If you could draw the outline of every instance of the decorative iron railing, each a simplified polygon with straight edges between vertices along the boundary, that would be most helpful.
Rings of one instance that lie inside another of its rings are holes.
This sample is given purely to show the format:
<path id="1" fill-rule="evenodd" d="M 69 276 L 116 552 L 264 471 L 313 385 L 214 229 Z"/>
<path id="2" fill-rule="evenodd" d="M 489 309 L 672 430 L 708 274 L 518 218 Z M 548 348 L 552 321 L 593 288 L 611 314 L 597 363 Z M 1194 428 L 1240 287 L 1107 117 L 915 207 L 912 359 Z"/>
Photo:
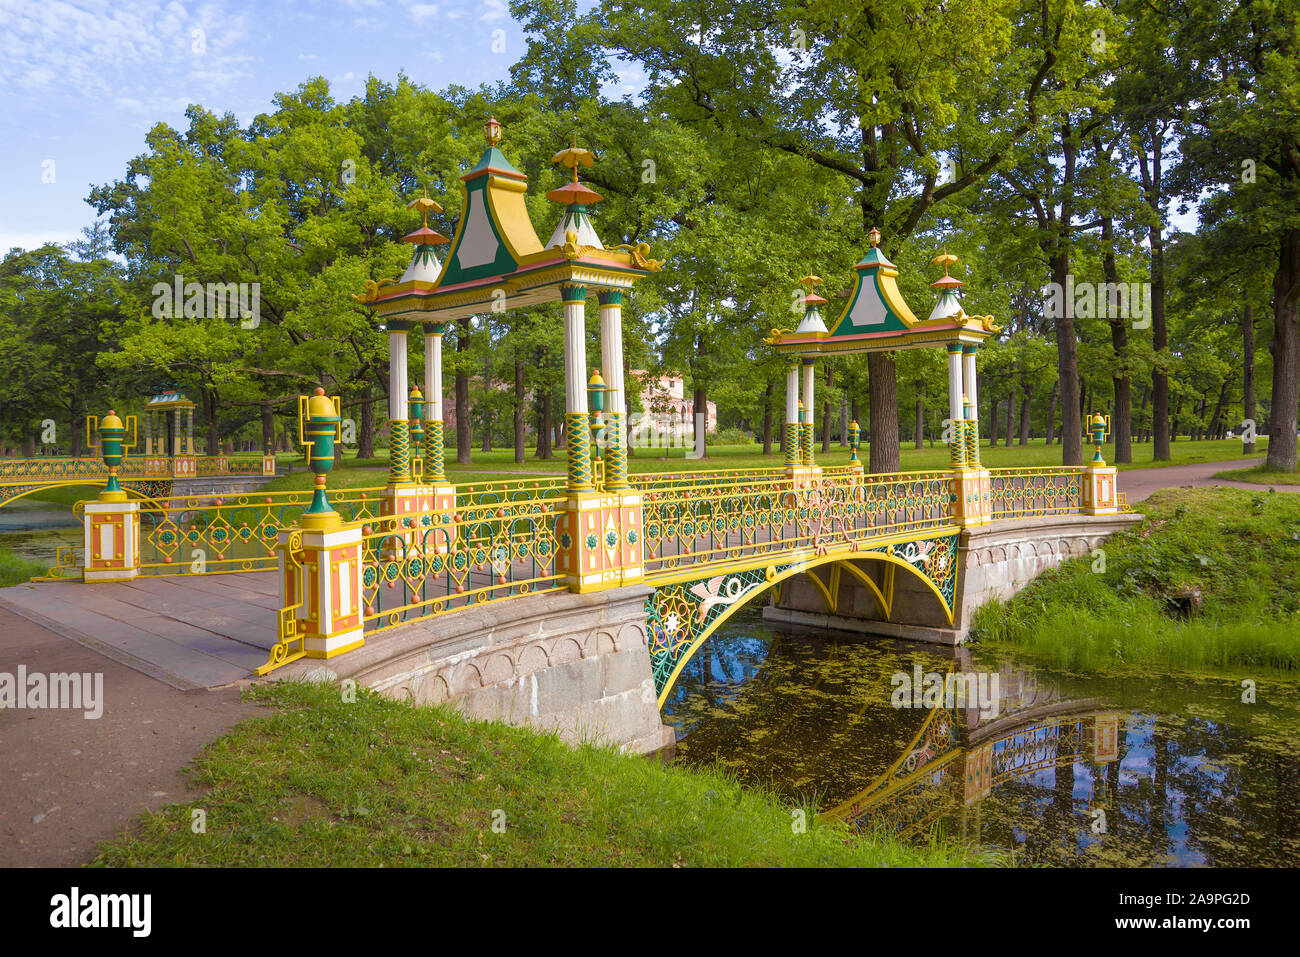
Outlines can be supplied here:
<path id="1" fill-rule="evenodd" d="M 1085 467 L 1058 466 L 1040 468 L 990 469 L 991 517 L 997 519 L 1079 513 L 1082 508 L 1083 486 Z"/>
<path id="2" fill-rule="evenodd" d="M 88 456 L 40 456 L 29 458 L 0 458 L 0 484 L 31 483 L 35 480 L 45 480 L 51 483 L 62 482 L 80 478 L 105 481 L 109 473 L 101 458 Z M 194 456 L 197 475 L 263 474 L 262 457 L 221 456 Z M 142 476 L 162 478 L 172 478 L 171 457 L 137 454 L 123 459 L 117 473 L 121 478 Z"/>
<path id="3" fill-rule="evenodd" d="M 726 562 L 761 555 L 786 555 L 804 549 L 816 555 L 833 546 L 910 531 L 940 527 L 954 522 L 948 475 L 941 472 L 863 476 L 854 469 L 826 469 L 820 479 L 800 483 L 759 475 L 738 479 L 728 476 L 715 483 L 697 482 L 685 487 L 647 488 L 642 501 L 646 576 L 676 568 Z"/>
<path id="4" fill-rule="evenodd" d="M 564 512 L 566 497 L 563 489 L 478 488 L 473 494 L 485 499 L 494 493 L 499 498 L 479 504 L 461 504 L 459 493 L 455 512 L 429 511 L 397 518 L 384 517 L 363 530 L 362 561 L 363 628 L 376 630 L 470 606 L 563 589 L 563 577 L 557 573 L 556 522 Z M 528 490 L 528 497 L 509 497 Z"/>

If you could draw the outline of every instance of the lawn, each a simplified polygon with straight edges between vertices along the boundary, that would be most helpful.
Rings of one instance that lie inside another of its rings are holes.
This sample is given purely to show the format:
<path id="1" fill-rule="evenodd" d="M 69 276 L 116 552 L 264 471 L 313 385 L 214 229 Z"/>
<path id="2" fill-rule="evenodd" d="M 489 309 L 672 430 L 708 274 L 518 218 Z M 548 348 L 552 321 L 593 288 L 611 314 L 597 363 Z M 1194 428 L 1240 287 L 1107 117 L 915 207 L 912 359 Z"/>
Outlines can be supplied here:
<path id="1" fill-rule="evenodd" d="M 1300 496 L 1224 488 L 1164 489 L 1143 502 L 1144 522 L 1109 539 L 1094 554 L 1074 559 L 1042 575 L 1008 602 L 987 604 L 975 614 L 972 639 L 1025 649 L 1068 669 L 1096 671 L 1127 664 L 1159 673 L 1175 670 L 1266 668 L 1296 673 L 1300 664 Z"/>
<path id="2" fill-rule="evenodd" d="M 494 723 L 469 722 L 447 709 L 398 704 L 363 690 L 348 704 L 336 685 L 280 683 L 257 686 L 249 693 L 269 706 L 269 714 L 243 723 L 204 750 L 195 763 L 193 781 L 207 793 L 143 817 L 131 832 L 102 847 L 95 863 L 102 866 L 764 866 L 928 866 L 1002 863 L 1006 859 L 937 843 L 915 848 L 877 835 L 852 836 L 841 823 L 819 823 L 810 809 L 788 807 L 766 793 L 744 789 L 719 773 L 689 770 L 591 745 L 570 748 L 553 736 Z M 194 833 L 194 809 L 205 811 L 206 830 Z"/>
<path id="3" fill-rule="evenodd" d="M 1300 485 L 1300 472 L 1284 472 L 1268 469 L 1261 466 L 1252 468 L 1222 471 L 1215 474 L 1216 478 L 1239 481 L 1256 484 L 1263 486 L 1274 485 Z"/>

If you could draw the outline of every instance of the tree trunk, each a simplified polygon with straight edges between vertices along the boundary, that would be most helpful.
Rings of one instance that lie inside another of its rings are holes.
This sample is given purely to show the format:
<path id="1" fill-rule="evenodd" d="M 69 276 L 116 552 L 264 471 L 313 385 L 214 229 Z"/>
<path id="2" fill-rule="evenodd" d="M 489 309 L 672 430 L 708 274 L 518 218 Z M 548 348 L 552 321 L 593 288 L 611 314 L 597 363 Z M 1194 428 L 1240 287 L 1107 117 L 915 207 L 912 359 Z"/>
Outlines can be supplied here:
<path id="1" fill-rule="evenodd" d="M 917 379 L 914 384 L 916 389 L 915 412 L 915 433 L 914 440 L 916 449 L 924 449 L 924 419 L 923 380 Z"/>
<path id="2" fill-rule="evenodd" d="M 896 374 L 894 362 L 885 353 L 868 353 L 870 419 L 869 472 L 876 474 L 901 471 L 899 442 Z"/>
<path id="3" fill-rule="evenodd" d="M 273 448 L 274 436 L 274 410 L 269 400 L 263 400 L 260 405 L 260 412 L 262 443 L 262 449 L 267 450 Z"/>
<path id="4" fill-rule="evenodd" d="M 841 398 L 840 432 L 839 437 L 839 443 L 842 448 L 847 447 L 849 443 L 848 436 L 848 402 L 847 393 L 842 393 Z"/>
<path id="5" fill-rule="evenodd" d="M 1080 386 L 1076 335 L 1072 308 L 1063 308 L 1055 319 L 1055 330 L 1057 342 L 1060 398 L 1062 416 L 1061 429 L 1062 465 L 1082 465 L 1082 429 L 1080 411 Z M 1065 289 L 1069 271 L 1069 253 L 1065 252 L 1052 256 L 1052 277 L 1058 288 Z"/>
<path id="6" fill-rule="evenodd" d="M 1278 269 L 1274 276 L 1274 334 L 1270 347 L 1273 357 L 1273 376 L 1270 408 L 1269 445 L 1266 461 L 1266 469 L 1295 472 L 1297 464 L 1297 405 L 1300 400 L 1300 283 L 1300 229 L 1289 229 L 1282 238 Z"/>
<path id="7" fill-rule="evenodd" d="M 1021 405 L 1018 444 L 1022 446 L 1029 446 L 1030 416 L 1032 401 L 1032 386 L 1026 383 L 1023 387 L 1023 395 Z"/>
<path id="8" fill-rule="evenodd" d="M 514 462 L 522 465 L 525 461 L 525 367 L 522 359 L 515 359 L 515 393 L 514 428 Z"/>
<path id="9" fill-rule="evenodd" d="M 1013 443 L 1013 439 L 1015 435 L 1014 422 L 1017 390 L 1013 383 L 1009 396 L 1006 416 L 1005 443 L 1005 447 L 1010 448 Z"/>
<path id="10" fill-rule="evenodd" d="M 1060 384 L 1059 380 L 1053 383 L 1050 395 L 1048 410 L 1046 418 L 1046 427 L 1045 444 L 1049 446 L 1053 444 L 1055 433 L 1055 416 L 1059 393 Z"/>
<path id="11" fill-rule="evenodd" d="M 539 423 L 537 445 L 535 452 L 535 458 L 549 460 L 553 458 L 553 451 L 552 440 L 554 425 L 553 421 L 552 396 L 551 389 L 547 385 L 543 390 L 540 398 Z"/>
<path id="12" fill-rule="evenodd" d="M 988 419 L 989 426 L 988 433 L 989 447 L 991 449 L 997 445 L 999 430 L 999 420 L 998 415 L 1000 407 L 1000 400 L 992 396 L 990 398 L 990 409 Z"/>
<path id="13" fill-rule="evenodd" d="M 362 385 L 360 411 L 359 415 L 358 458 L 365 459 L 374 458 L 374 417 L 373 384 L 367 378 Z"/>
<path id="14" fill-rule="evenodd" d="M 1222 431 L 1222 415 L 1227 398 L 1230 379 L 1224 379 L 1208 429 L 1207 439 L 1218 439 Z"/>
<path id="15" fill-rule="evenodd" d="M 205 417 L 207 421 L 208 443 L 208 455 L 218 455 L 219 445 L 219 440 L 216 403 L 216 397 L 213 391 L 209 389 L 202 389 L 201 393 Z"/>
<path id="16" fill-rule="evenodd" d="M 1252 431 L 1257 431 L 1255 383 L 1255 338 L 1252 305 L 1248 302 L 1244 304 L 1243 319 L 1243 429 L 1248 423 Z M 1256 440 L 1252 437 L 1249 441 L 1243 441 L 1243 455 L 1254 455 L 1256 448 Z"/>
<path id="17" fill-rule="evenodd" d="M 1114 411 L 1112 419 L 1112 436 L 1115 463 L 1132 463 L 1131 430 L 1131 381 L 1128 371 L 1128 317 L 1111 316 L 1109 320 L 1114 356 L 1115 372 L 1112 377 L 1114 393 Z M 1106 282 L 1118 285 L 1120 281 L 1115 258 L 1113 239 L 1113 218 L 1107 215 L 1102 221 L 1101 236 L 1104 250 L 1103 269 Z"/>
<path id="18" fill-rule="evenodd" d="M 770 378 L 765 387 L 764 399 L 763 438 L 762 436 L 763 449 L 762 454 L 768 456 L 772 454 L 772 427 L 773 419 L 772 406 L 773 384 Z"/>
<path id="19" fill-rule="evenodd" d="M 1149 231 L 1150 259 L 1152 343 L 1157 363 L 1152 372 L 1153 396 L 1153 416 L 1152 429 L 1154 442 L 1153 457 L 1155 461 L 1169 461 L 1171 457 L 1171 436 L 1169 412 L 1169 383 L 1167 374 L 1159 368 L 1163 353 L 1167 348 L 1167 330 L 1165 314 L 1165 273 L 1163 239 L 1162 165 L 1163 141 L 1163 129 L 1150 130 L 1154 141 L 1154 150 L 1149 158 L 1145 147 L 1139 150 L 1139 165 L 1146 201 L 1156 218 Z"/>
<path id="20" fill-rule="evenodd" d="M 821 452 L 824 454 L 829 453 L 831 440 L 831 404 L 829 399 L 823 401 Z"/>

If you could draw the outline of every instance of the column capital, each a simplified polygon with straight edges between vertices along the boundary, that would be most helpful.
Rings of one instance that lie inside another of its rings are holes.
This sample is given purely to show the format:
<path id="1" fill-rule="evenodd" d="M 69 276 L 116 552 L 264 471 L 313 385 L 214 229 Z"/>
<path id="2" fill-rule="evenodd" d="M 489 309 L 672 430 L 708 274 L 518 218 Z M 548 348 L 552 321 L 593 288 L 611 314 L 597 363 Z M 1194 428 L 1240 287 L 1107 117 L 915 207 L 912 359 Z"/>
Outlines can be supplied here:
<path id="1" fill-rule="evenodd" d="M 975 355 L 978 349 L 978 345 L 971 343 L 963 343 L 961 346 L 961 351 L 966 355 Z"/>
<path id="2" fill-rule="evenodd" d="M 441 336 L 445 334 L 448 327 L 448 323 L 428 322 L 422 323 L 425 336 Z"/>
<path id="3" fill-rule="evenodd" d="M 959 342 L 951 342 L 947 344 L 947 352 L 951 355 L 960 354 L 963 350 L 963 344 Z"/>
<path id="4" fill-rule="evenodd" d="M 623 298 L 623 290 L 598 290 L 597 296 L 600 306 L 621 306 Z"/>
<path id="5" fill-rule="evenodd" d="M 561 287 L 561 299 L 563 304 L 576 304 L 580 303 L 585 304 L 587 296 L 587 287 L 580 285 L 566 285 Z"/>
<path id="6" fill-rule="evenodd" d="M 385 331 L 391 334 L 396 333 L 406 333 L 412 324 L 409 320 L 397 319 L 389 319 L 385 321 Z"/>

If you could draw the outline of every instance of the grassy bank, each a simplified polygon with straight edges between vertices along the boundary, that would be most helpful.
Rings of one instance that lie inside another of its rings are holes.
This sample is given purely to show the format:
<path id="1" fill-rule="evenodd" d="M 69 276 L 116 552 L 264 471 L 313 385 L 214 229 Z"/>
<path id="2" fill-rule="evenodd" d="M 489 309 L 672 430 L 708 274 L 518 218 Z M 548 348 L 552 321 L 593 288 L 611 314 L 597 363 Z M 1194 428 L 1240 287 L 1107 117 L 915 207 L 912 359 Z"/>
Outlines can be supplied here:
<path id="1" fill-rule="evenodd" d="M 42 574 L 47 571 L 47 566 L 24 558 L 8 548 L 0 548 L 0 588 L 28 582 L 33 575 Z"/>
<path id="2" fill-rule="evenodd" d="M 1300 485 L 1300 472 L 1284 472 L 1268 469 L 1261 467 L 1224 471 L 1214 474 L 1217 478 L 1257 484 L 1262 486 L 1279 485 Z"/>
<path id="3" fill-rule="evenodd" d="M 1102 554 L 1075 559 L 1043 575 L 1007 603 L 993 603 L 977 612 L 972 633 L 976 641 L 1017 646 L 1060 666 L 1078 670 L 1099 670 L 1121 664 L 1160 669 L 1243 668 L 1300 669 L 1300 496 L 1220 488 L 1160 491 L 1143 503 L 1144 523 L 1103 543 Z"/>
<path id="4" fill-rule="evenodd" d="M 496 724 L 467 722 L 448 710 L 401 705 L 362 691 L 354 703 L 343 703 L 338 686 L 285 683 L 255 688 L 252 694 L 270 706 L 270 713 L 242 724 L 208 747 L 196 762 L 195 783 L 210 790 L 191 801 L 144 817 L 132 833 L 100 848 L 98 865 L 331 866 L 744 866 L 748 865 L 933 866 L 999 862 L 940 845 L 917 849 L 875 837 L 852 838 L 841 825 L 816 823 L 809 812 L 807 833 L 794 833 L 792 810 L 770 796 L 745 790 L 720 775 L 678 768 L 592 746 L 571 749 L 550 736 Z M 192 833 L 191 810 L 206 810 L 206 834 Z M 493 831 L 493 820 L 504 822 L 504 831 Z"/>

